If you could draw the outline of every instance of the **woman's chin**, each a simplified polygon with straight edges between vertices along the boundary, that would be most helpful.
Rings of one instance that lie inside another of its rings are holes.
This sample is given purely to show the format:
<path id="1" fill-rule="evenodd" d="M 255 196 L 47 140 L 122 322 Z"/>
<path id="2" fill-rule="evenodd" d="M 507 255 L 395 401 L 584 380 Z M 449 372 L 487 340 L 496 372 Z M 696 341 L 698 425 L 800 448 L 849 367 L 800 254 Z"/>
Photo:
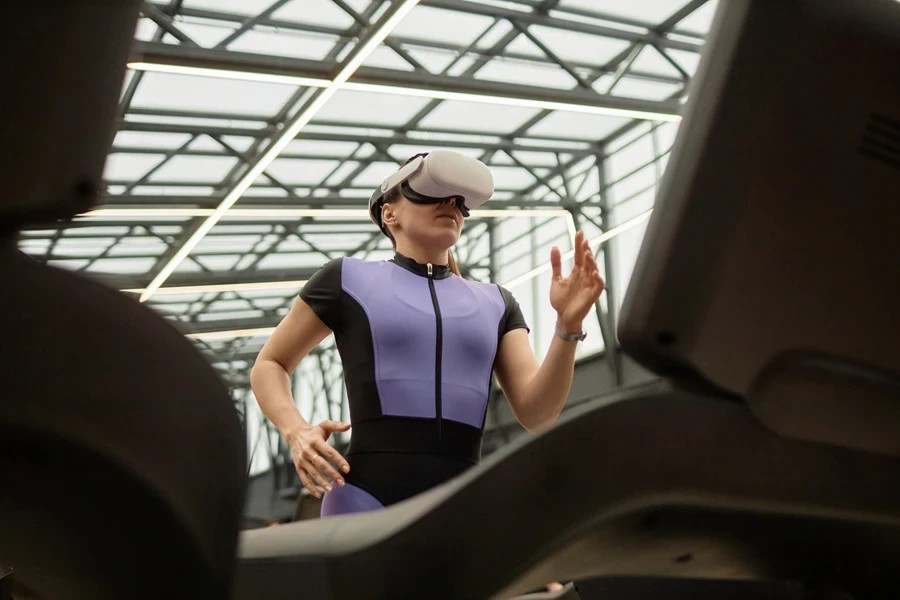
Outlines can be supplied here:
<path id="1" fill-rule="evenodd" d="M 442 228 L 434 231 L 430 237 L 430 242 L 436 246 L 450 248 L 456 244 L 460 236 L 458 231 L 454 228 Z"/>

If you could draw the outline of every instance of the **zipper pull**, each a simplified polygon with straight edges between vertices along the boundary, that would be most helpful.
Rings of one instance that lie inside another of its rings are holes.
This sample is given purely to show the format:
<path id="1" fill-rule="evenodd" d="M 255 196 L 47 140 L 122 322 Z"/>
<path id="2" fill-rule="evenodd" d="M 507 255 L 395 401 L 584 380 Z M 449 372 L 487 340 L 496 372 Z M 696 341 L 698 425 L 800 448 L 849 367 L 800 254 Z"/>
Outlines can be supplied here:
<path id="1" fill-rule="evenodd" d="M 427 272 L 429 277 L 433 277 L 433 267 L 431 263 L 428 263 L 427 266 Z"/>

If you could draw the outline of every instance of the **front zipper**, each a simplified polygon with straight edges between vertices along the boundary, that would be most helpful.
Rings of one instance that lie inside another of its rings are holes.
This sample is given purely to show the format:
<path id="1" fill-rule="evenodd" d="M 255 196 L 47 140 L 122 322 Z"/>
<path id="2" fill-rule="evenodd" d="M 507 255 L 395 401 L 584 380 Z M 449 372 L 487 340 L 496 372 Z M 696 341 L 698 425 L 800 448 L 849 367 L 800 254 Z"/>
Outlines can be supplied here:
<path id="1" fill-rule="evenodd" d="M 436 381 L 435 386 L 435 399 L 436 417 L 438 438 L 440 439 L 442 435 L 442 409 L 441 386 L 442 340 L 442 323 L 440 310 L 433 277 L 433 266 L 429 263 L 427 267 L 429 286 L 436 319 L 436 353 L 435 376 Z"/>

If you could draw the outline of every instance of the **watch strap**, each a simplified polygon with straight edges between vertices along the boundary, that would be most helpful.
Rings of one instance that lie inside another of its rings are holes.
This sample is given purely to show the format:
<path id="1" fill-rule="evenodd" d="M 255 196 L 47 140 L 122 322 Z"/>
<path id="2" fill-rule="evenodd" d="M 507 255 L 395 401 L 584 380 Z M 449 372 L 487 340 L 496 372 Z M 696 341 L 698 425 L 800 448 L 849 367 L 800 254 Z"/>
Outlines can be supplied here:
<path id="1" fill-rule="evenodd" d="M 583 341 L 586 337 L 587 333 L 583 331 L 575 334 L 564 332 L 557 324 L 555 332 L 557 336 L 566 341 Z"/>

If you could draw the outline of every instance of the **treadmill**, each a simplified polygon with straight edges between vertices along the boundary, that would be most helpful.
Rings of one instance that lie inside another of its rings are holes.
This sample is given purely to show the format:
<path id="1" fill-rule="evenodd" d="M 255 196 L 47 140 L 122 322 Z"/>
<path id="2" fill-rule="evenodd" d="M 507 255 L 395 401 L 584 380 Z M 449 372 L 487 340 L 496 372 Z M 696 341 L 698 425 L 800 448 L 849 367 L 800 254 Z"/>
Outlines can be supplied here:
<path id="1" fill-rule="evenodd" d="M 549 581 L 575 581 L 581 598 L 885 598 L 900 593 L 900 253 L 900 3 L 890 0 L 731 0 L 720 4 L 622 309 L 619 336 L 624 352 L 663 378 L 569 410 L 552 430 L 512 442 L 455 480 L 386 510 L 239 532 L 246 463 L 244 440 L 226 389 L 183 335 L 150 310 L 85 278 L 38 264 L 16 251 L 12 235 L 22 225 L 78 213 L 86 191 L 99 182 L 137 5 L 118 1 L 82 23 L 95 34 L 87 44 L 76 33 L 53 43 L 68 43 L 65 70 L 49 59 L 36 65 L 73 88 L 39 106 L 14 93 L 0 95 L 4 114 L 30 115 L 51 105 L 35 143 L 33 122 L 23 118 L 1 132 L 5 158 L 15 148 L 12 202 L 0 204 L 0 230 L 9 232 L 0 248 L 2 360 L 0 419 L 0 559 L 37 598 L 353 599 L 395 597 L 505 599 L 539 588 Z M 88 101 L 102 115 L 70 141 L 80 150 L 60 156 L 49 172 L 38 151 L 69 134 L 71 113 Z M 9 41 L 46 59 L 62 51 L 25 32 Z M 33 81 L 34 64 L 7 75 Z M 87 51 L 102 46 L 107 60 L 97 64 Z M 95 75 L 74 85 L 73 67 Z"/>

